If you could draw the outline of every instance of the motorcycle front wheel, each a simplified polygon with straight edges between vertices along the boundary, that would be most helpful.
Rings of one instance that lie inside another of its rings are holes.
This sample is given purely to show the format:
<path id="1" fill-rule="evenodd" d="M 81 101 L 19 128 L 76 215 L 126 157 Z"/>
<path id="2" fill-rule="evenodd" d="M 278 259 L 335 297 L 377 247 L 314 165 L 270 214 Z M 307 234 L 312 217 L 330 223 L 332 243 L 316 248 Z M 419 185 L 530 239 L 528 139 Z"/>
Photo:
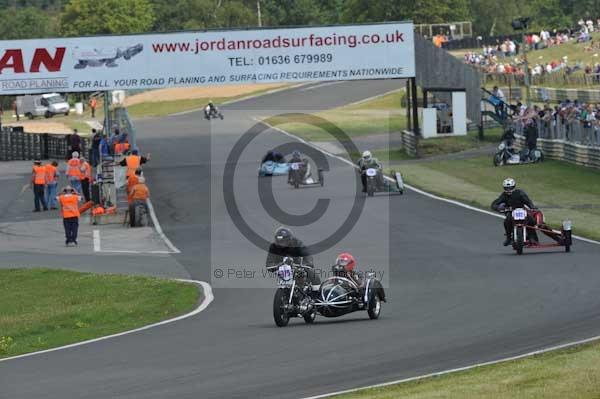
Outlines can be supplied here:
<path id="1" fill-rule="evenodd" d="M 273 315 L 275 323 L 279 327 L 284 327 L 288 325 L 289 321 L 289 314 L 284 310 L 284 306 L 288 300 L 288 294 L 287 290 L 279 288 L 276 292 L 274 297 L 273 306 Z"/>

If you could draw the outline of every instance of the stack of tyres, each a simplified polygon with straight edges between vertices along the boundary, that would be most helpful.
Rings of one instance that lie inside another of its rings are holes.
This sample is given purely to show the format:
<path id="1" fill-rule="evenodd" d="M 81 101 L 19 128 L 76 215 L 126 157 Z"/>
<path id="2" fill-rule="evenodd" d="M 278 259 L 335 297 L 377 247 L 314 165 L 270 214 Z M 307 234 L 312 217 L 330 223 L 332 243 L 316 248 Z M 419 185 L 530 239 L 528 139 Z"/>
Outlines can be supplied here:
<path id="1" fill-rule="evenodd" d="M 33 155 L 33 139 L 33 135 L 31 134 L 23 134 L 23 159 L 26 160 L 31 160 Z"/>
<path id="2" fill-rule="evenodd" d="M 10 144 L 9 142 L 10 148 L 10 153 L 9 160 L 14 161 L 14 160 L 18 160 L 20 159 L 18 154 L 20 154 L 20 150 L 18 140 L 17 141 L 18 132 L 14 131 L 10 131 Z"/>
<path id="3" fill-rule="evenodd" d="M 40 134 L 35 134 L 30 136 L 32 136 L 32 151 L 33 159 L 41 159 L 46 158 L 43 156 L 42 145 L 42 135 Z"/>

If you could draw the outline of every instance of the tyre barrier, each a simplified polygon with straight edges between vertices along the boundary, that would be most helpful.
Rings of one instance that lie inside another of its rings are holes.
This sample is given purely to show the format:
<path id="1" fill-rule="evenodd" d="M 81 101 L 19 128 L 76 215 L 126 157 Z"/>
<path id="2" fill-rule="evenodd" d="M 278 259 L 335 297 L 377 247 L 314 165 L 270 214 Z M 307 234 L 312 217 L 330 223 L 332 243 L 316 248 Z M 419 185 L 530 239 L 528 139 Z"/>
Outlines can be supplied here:
<path id="1" fill-rule="evenodd" d="M 69 146 L 67 140 L 67 135 L 55 135 L 44 133 L 25 133 L 22 127 L 4 127 L 0 132 L 0 161 L 13 161 L 24 160 L 47 159 L 66 159 L 69 151 Z M 86 156 L 90 147 L 90 139 L 82 137 L 81 143 L 82 149 L 82 153 Z"/>

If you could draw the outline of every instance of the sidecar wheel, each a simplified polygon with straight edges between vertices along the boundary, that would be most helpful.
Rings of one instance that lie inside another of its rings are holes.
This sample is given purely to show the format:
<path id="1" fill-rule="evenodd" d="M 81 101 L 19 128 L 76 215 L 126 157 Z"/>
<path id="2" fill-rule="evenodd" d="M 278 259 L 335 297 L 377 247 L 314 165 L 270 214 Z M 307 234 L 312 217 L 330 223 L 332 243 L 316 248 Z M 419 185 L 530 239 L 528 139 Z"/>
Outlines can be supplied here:
<path id="1" fill-rule="evenodd" d="M 273 315 L 275 323 L 279 327 L 284 327 L 288 325 L 289 321 L 289 315 L 284 311 L 283 306 L 287 301 L 287 296 L 283 289 L 278 289 L 275 294 L 273 304 Z"/>
<path id="2" fill-rule="evenodd" d="M 373 293 L 370 298 L 367 311 L 370 319 L 374 320 L 379 318 L 379 317 L 381 310 L 381 302 L 378 294 Z"/>

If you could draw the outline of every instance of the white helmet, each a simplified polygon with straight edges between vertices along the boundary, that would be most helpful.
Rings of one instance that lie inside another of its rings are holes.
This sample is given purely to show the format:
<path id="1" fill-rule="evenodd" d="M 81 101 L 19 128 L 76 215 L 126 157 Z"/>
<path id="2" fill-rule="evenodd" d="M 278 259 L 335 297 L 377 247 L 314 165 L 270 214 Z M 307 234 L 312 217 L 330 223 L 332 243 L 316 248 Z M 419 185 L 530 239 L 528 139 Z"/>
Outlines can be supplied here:
<path id="1" fill-rule="evenodd" d="M 516 186 L 516 181 L 512 178 L 506 178 L 503 182 L 503 187 L 504 191 L 508 193 L 512 193 L 514 190 Z"/>
<path id="2" fill-rule="evenodd" d="M 75 151 L 72 153 L 72 158 L 76 158 L 75 159 L 79 158 L 79 152 Z"/>
<path id="3" fill-rule="evenodd" d="M 362 158 L 366 161 L 370 161 L 372 156 L 371 152 L 367 150 L 362 153 Z"/>

